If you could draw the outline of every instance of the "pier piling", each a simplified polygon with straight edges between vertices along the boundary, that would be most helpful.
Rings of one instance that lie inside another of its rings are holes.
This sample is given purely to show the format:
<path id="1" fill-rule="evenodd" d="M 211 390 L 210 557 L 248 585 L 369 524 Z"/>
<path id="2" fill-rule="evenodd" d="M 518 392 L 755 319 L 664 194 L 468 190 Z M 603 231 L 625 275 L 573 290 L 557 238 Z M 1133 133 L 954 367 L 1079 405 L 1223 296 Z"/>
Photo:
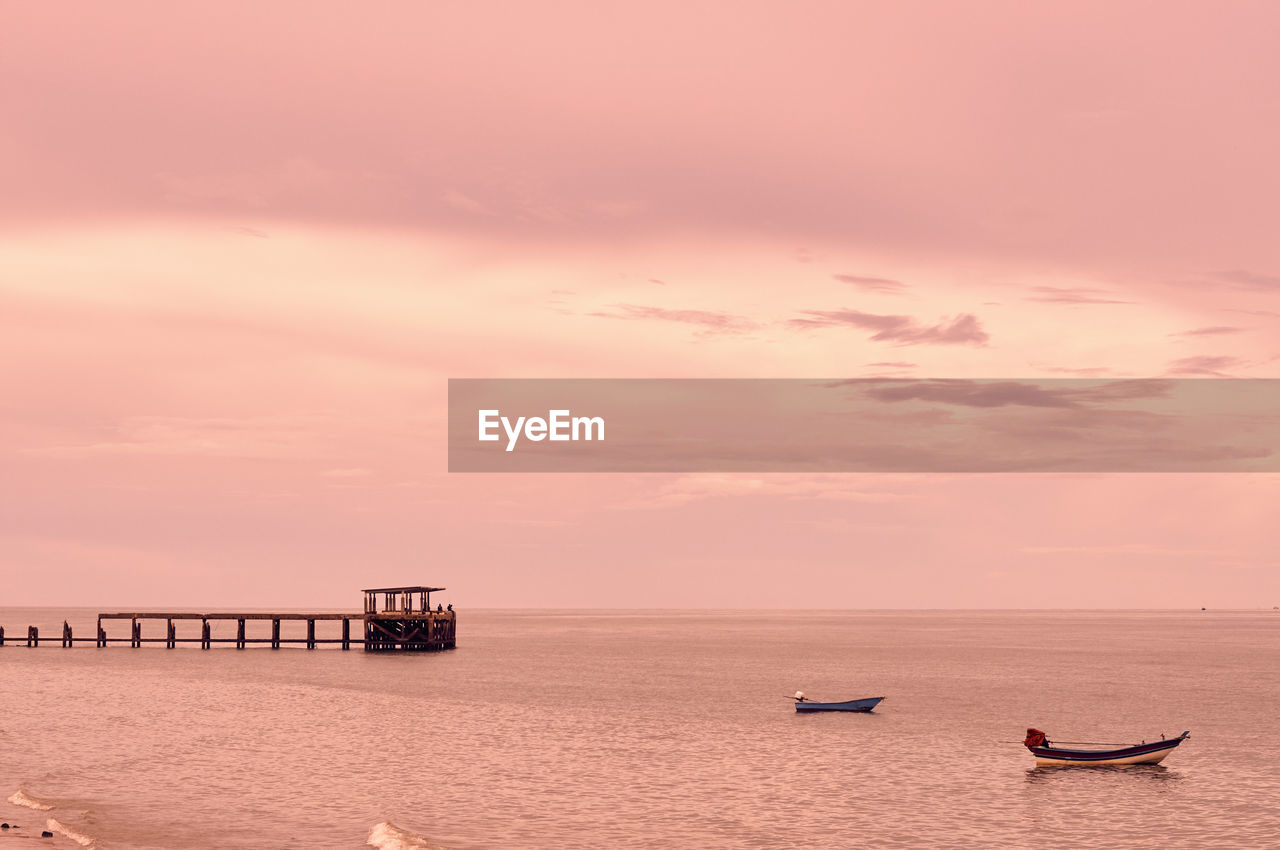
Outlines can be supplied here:
<path id="1" fill-rule="evenodd" d="M 28 626 L 28 636 L 27 647 L 38 647 L 39 643 L 38 628 L 35 626 Z"/>

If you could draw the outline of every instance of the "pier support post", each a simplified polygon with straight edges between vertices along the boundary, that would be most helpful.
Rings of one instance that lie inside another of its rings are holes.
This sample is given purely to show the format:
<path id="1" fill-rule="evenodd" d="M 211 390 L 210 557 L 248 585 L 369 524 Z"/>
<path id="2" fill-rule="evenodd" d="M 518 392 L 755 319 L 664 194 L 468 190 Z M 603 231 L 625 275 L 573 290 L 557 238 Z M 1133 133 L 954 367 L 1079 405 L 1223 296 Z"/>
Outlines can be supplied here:
<path id="1" fill-rule="evenodd" d="M 315 619 L 307 619 L 307 638 L 306 649 L 316 649 L 315 628 Z"/>
<path id="2" fill-rule="evenodd" d="M 281 621 L 278 617 L 272 620 L 271 649 L 280 649 L 280 637 Z"/>
<path id="3" fill-rule="evenodd" d="M 167 620 L 167 629 L 166 648 L 171 649 L 176 648 L 176 629 L 173 621 L 171 618 Z"/>
<path id="4" fill-rule="evenodd" d="M 211 648 L 211 633 L 209 624 L 207 619 L 202 619 L 201 646 L 202 650 L 207 650 Z"/>
<path id="5" fill-rule="evenodd" d="M 0 626 L 0 647 L 4 646 L 4 630 L 3 626 Z"/>
<path id="6" fill-rule="evenodd" d="M 107 647 L 107 643 L 105 631 L 102 625 L 102 620 L 100 616 L 97 621 L 97 647 Z"/>
<path id="7" fill-rule="evenodd" d="M 67 621 L 64 619 L 62 634 L 62 647 L 69 648 L 73 646 L 72 629 Z"/>
<path id="8" fill-rule="evenodd" d="M 244 649 L 246 645 L 245 636 L 246 620 L 243 618 L 238 619 L 237 636 L 236 649 Z"/>
<path id="9" fill-rule="evenodd" d="M 140 648 L 142 644 L 141 635 L 141 625 L 139 621 L 135 619 L 131 621 L 132 625 L 131 636 L 131 647 L 136 648 Z"/>
<path id="10" fill-rule="evenodd" d="M 38 647 L 39 640 L 38 633 L 38 627 L 34 626 L 29 626 L 28 631 L 28 638 L 27 647 Z"/>
<path id="11" fill-rule="evenodd" d="M 341 646 L 342 650 L 350 650 L 350 620 L 345 617 L 342 621 L 342 641 Z M 3 637 L 3 633 L 0 629 L 0 645 L 2 645 Z"/>

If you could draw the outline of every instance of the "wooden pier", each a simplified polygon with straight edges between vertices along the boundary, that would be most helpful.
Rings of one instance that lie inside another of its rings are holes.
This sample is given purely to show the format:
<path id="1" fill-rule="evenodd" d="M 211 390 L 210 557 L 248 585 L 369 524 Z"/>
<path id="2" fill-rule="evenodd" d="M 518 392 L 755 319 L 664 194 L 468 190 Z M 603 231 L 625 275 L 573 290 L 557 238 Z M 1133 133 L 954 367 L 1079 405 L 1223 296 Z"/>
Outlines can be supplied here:
<path id="1" fill-rule="evenodd" d="M 202 649 L 211 649 L 214 644 L 234 644 L 236 649 L 245 649 L 251 644 L 265 644 L 276 650 L 285 645 L 304 645 L 308 649 L 315 649 L 321 644 L 337 644 L 345 651 L 358 644 L 366 651 L 428 652 L 456 648 L 456 612 L 439 605 L 432 611 L 429 594 L 446 590 L 442 587 L 410 586 L 366 589 L 363 613 L 265 613 L 119 612 L 98 614 L 96 636 L 75 638 L 71 625 L 64 620 L 60 640 L 62 648 L 91 643 L 98 647 L 127 643 L 135 649 L 147 643 L 163 643 L 166 649 L 175 649 L 179 643 L 199 643 Z M 341 621 L 341 638 L 319 638 L 316 631 L 317 621 Z M 306 637 L 282 637 L 281 624 L 285 621 L 306 621 Z M 109 636 L 103 622 L 130 620 L 129 637 Z M 143 637 L 143 623 L 148 620 L 165 622 L 164 637 Z M 178 637 L 178 622 L 197 621 L 201 623 L 199 637 Z M 221 622 L 236 622 L 235 637 L 213 637 L 213 625 Z M 270 636 L 249 636 L 249 622 L 270 621 Z M 28 626 L 25 646 L 38 647 L 41 641 L 37 626 Z M 4 628 L 0 625 L 0 647 L 19 644 L 20 639 L 6 639 Z M 363 622 L 363 636 L 351 637 L 352 621 Z"/>

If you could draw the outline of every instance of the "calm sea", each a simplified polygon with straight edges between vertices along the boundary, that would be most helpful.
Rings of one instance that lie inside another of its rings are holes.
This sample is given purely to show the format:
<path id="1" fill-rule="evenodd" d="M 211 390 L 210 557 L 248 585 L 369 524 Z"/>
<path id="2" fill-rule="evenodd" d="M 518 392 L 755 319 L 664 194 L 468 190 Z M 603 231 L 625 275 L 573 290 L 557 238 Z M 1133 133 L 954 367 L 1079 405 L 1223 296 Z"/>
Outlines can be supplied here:
<path id="1" fill-rule="evenodd" d="M 441 654 L 386 656 L 327 649 L 59 648 L 58 628 L 68 613 L 79 635 L 92 636 L 92 611 L 0 609 L 10 644 L 35 623 L 52 646 L 0 648 L 0 819 L 22 826 L 0 835 L 0 848 L 29 846 L 46 827 L 58 833 L 40 846 L 123 848 L 461 848 L 1106 847 L 1259 847 L 1280 845 L 1280 745 L 1276 725 L 1280 680 L 1280 612 L 459 612 L 459 649 Z M 1193 736 L 1158 767 L 1037 769 L 1019 742 L 1030 724 L 1064 740 L 1132 742 L 1191 730 Z M 888 697 L 875 714 L 797 716 L 787 698 L 797 687 L 818 698 Z"/>

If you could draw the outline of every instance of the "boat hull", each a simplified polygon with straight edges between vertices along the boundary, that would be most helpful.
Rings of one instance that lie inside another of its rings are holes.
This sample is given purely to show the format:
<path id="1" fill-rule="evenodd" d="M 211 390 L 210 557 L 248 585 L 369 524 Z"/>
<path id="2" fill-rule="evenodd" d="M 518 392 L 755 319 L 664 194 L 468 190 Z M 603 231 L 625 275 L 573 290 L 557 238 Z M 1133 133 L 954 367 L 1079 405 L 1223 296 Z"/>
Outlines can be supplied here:
<path id="1" fill-rule="evenodd" d="M 837 702 L 824 702 L 796 701 L 795 706 L 796 711 L 800 713 L 831 712 L 871 712 L 885 697 L 875 697 L 862 699 Z"/>
<path id="2" fill-rule="evenodd" d="M 1158 764 L 1188 737 L 1189 733 L 1185 732 L 1176 738 L 1112 750 L 1074 750 L 1052 747 L 1029 747 L 1036 760 L 1036 766 L 1112 766 Z"/>

